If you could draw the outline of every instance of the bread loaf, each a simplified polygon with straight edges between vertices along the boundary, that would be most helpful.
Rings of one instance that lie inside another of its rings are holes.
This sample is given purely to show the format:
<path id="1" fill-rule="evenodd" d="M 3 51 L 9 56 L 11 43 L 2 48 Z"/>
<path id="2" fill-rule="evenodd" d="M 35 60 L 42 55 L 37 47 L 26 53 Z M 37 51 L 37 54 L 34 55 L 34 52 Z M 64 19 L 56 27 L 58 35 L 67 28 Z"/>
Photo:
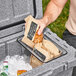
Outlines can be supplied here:
<path id="1" fill-rule="evenodd" d="M 35 57 L 36 56 L 31 55 L 30 60 L 30 65 L 34 68 L 42 65 L 43 63 Z"/>
<path id="2" fill-rule="evenodd" d="M 36 54 L 42 58 L 44 62 L 46 62 L 53 59 L 53 55 L 49 52 L 51 51 L 49 51 L 45 48 L 42 48 L 42 46 L 45 47 L 41 44 L 43 43 L 39 43 L 35 45 L 34 48 L 34 52 L 36 52 Z"/>
<path id="3" fill-rule="evenodd" d="M 54 55 L 54 57 L 57 57 L 61 55 L 61 54 L 57 47 L 50 41 L 43 39 L 43 43 L 42 41 L 44 47 L 49 50 L 50 53 Z"/>
<path id="4" fill-rule="evenodd" d="M 38 29 L 35 34 L 34 41 L 32 41 L 36 44 L 37 43 L 41 43 L 43 40 L 43 33 L 40 35 L 38 35 Z"/>

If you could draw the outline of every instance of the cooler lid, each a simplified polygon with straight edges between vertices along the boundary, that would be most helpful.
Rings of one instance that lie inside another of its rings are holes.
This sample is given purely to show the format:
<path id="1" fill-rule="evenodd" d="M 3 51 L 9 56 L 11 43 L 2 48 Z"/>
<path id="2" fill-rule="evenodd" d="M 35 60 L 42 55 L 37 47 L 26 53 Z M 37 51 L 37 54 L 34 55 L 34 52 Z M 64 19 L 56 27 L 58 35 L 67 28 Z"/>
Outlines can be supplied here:
<path id="1" fill-rule="evenodd" d="M 36 0 L 0 0 L 0 28 L 11 26 L 13 26 L 11 24 L 17 23 L 23 21 L 25 17 L 29 15 L 30 14 L 35 17 L 36 12 L 35 14 L 36 8 L 35 4 L 36 6 L 35 1 Z"/>

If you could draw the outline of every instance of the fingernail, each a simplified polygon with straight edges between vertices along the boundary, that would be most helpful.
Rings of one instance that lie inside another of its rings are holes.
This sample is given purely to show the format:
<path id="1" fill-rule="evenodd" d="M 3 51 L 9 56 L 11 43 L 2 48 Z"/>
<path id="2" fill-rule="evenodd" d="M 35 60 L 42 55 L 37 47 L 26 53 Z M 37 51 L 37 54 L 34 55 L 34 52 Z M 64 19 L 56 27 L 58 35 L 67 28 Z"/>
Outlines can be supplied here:
<path id="1" fill-rule="evenodd" d="M 40 35 L 40 32 L 38 32 L 38 35 Z"/>

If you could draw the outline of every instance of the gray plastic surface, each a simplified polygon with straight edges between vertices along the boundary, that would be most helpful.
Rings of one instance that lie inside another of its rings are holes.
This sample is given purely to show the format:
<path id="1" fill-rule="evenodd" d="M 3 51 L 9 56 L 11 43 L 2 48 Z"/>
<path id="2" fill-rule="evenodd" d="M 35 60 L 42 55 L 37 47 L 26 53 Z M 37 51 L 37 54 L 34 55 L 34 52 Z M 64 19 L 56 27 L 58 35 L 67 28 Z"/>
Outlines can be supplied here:
<path id="1" fill-rule="evenodd" d="M 14 55 L 22 55 L 22 49 L 23 51 L 25 50 L 25 49 L 23 50 L 22 47 L 17 41 L 17 38 L 25 33 L 22 31 L 22 32 L 17 33 L 13 35 L 8 36 L 0 39 L 0 61 L 4 59 L 7 55 L 13 56 Z"/>
<path id="2" fill-rule="evenodd" d="M 16 39 L 12 40 L 8 42 L 7 43 L 8 54 L 11 56 L 14 55 L 20 55 L 22 50 L 22 46 L 21 48 L 20 44 L 17 43 Z"/>
<path id="3" fill-rule="evenodd" d="M 73 67 L 76 66 L 76 49 L 75 49 L 71 46 L 69 45 L 64 41 L 57 36 L 57 35 L 50 31 L 50 29 L 46 28 L 44 34 L 46 36 L 43 36 L 47 39 L 53 41 L 51 42 L 55 42 L 55 44 L 58 48 L 59 45 L 60 47 L 68 52 L 67 54 L 54 60 L 47 63 L 45 63 L 41 66 L 36 68 L 21 75 L 19 76 L 72 76 Z"/>
<path id="4" fill-rule="evenodd" d="M 14 34 L 18 32 L 23 31 L 23 26 L 25 26 L 25 24 L 21 21 L 24 20 L 24 17 L 25 19 L 28 15 L 32 14 L 31 15 L 36 18 L 41 18 L 42 16 L 42 0 L 0 0 L 0 38 L 13 34 Z"/>
<path id="5" fill-rule="evenodd" d="M 56 42 L 55 46 L 56 44 L 57 48 L 59 46 L 63 48 L 61 49 L 65 49 L 68 53 L 65 55 L 54 60 L 47 63 L 45 63 L 41 66 L 36 68 L 21 75 L 22 76 L 71 76 L 72 74 L 73 67 L 76 66 L 76 49 L 75 49 L 71 46 L 69 46 L 66 42 L 61 39 L 55 34 L 51 32 L 48 28 L 46 28 L 44 34 L 46 39 L 50 39 L 52 42 Z M 27 53 L 25 48 L 23 48 L 19 43 L 18 45 L 17 38 L 23 35 L 25 33 L 23 31 L 6 37 L 0 39 L 0 51 L 1 59 L 0 60 L 4 59 L 6 55 L 12 55 L 10 56 L 15 55 L 17 55 L 15 54 L 21 55 L 25 53 Z M 30 54 L 29 52 L 28 54 Z"/>
<path id="6" fill-rule="evenodd" d="M 38 18 L 42 17 L 39 15 L 42 15 L 42 9 L 41 11 L 42 7 L 42 0 L 0 0 L 0 28 L 6 26 L 10 25 L 11 26 L 10 24 L 16 23 L 21 21 L 25 19 L 24 18 L 30 14 L 33 16 L 38 17 L 36 18 L 40 17 Z"/>
<path id="7" fill-rule="evenodd" d="M 5 43 L 1 43 L 3 44 L 0 44 L 0 61 L 4 59 L 6 56 L 5 45 Z"/>
<path id="8" fill-rule="evenodd" d="M 25 26 L 24 22 L 23 24 L 19 24 L 19 25 L 8 28 L 0 31 L 0 38 L 4 38 L 3 37 L 11 35 L 19 32 L 23 31 L 23 26 Z"/>

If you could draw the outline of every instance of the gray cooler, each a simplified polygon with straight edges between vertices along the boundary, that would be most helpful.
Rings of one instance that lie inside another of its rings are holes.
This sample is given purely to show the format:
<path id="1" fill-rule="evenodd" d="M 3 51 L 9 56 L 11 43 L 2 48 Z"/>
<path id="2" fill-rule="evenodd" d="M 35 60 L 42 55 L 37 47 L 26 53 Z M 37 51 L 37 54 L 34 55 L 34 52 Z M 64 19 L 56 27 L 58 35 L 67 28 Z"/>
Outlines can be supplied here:
<path id="1" fill-rule="evenodd" d="M 29 15 L 31 14 L 34 18 L 38 18 L 38 19 L 42 17 L 42 0 L 0 0 L 0 61 L 1 61 L 8 55 L 12 56 L 15 55 L 23 55 L 25 54 L 29 59 L 30 54 L 31 53 L 27 51 L 30 50 L 28 47 L 25 48 L 17 42 L 17 38 L 23 36 L 24 32 L 24 23 L 25 25 L 24 18 L 25 18 Z M 44 38 L 53 42 L 60 50 L 61 51 L 63 52 L 63 55 L 53 60 L 48 62 L 49 63 L 45 63 L 41 66 L 33 69 L 21 75 L 22 76 L 72 76 L 73 67 L 76 66 L 76 53 L 75 49 L 71 46 L 70 46 L 64 41 L 60 39 L 57 35 L 53 33 L 47 28 L 44 31 Z"/>
<path id="2" fill-rule="evenodd" d="M 43 64 L 43 65 L 33 69 L 33 70 L 27 72 L 19 76 L 72 76 L 73 68 L 75 65 L 76 67 L 76 49 L 75 49 L 71 46 L 66 43 L 66 42 L 61 39 L 54 33 L 49 30 L 51 29 L 46 28 L 44 31 L 44 38 L 51 41 L 58 47 L 61 52 L 62 50 L 62 55 L 59 57 L 48 62 Z M 31 50 L 29 47 L 26 47 L 26 49 Z"/>

